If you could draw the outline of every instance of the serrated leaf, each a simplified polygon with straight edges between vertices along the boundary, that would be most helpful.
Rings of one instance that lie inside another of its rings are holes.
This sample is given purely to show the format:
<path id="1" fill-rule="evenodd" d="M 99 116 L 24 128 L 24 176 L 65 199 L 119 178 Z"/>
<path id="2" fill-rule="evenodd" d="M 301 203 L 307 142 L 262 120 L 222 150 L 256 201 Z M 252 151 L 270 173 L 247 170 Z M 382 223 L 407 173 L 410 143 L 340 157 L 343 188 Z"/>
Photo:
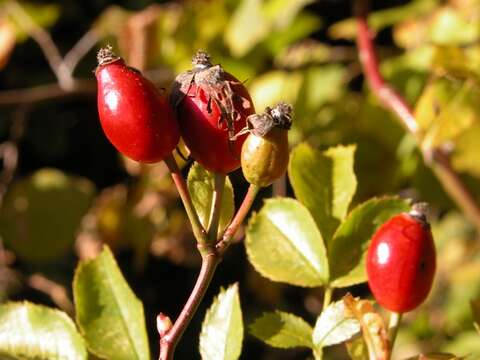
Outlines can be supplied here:
<path id="1" fill-rule="evenodd" d="M 200 165 L 198 163 L 194 163 L 189 172 L 188 177 L 188 187 L 193 203 L 198 214 L 202 225 L 206 228 L 208 225 L 212 203 L 212 197 L 214 189 L 214 175 L 210 172 L 206 170 Z M 221 213 L 219 225 L 219 232 L 221 232 L 227 227 L 231 220 L 234 213 L 234 195 L 232 185 L 227 175 L 224 190 L 222 196 L 222 200 Z"/>
<path id="2" fill-rule="evenodd" d="M 393 197 L 387 197 L 383 198 L 373 198 L 361 204 L 351 211 L 345 220 L 337 229 L 328 248 L 332 283 L 333 287 L 346 287 L 366 281 L 365 264 L 365 257 L 371 237 L 377 228 L 391 217 L 396 214 L 410 209 L 408 201 Z"/>
<path id="3" fill-rule="evenodd" d="M 278 311 L 265 313 L 260 317 L 255 319 L 254 323 L 250 325 L 249 329 L 251 334 L 271 346 L 281 348 L 307 347 L 312 348 L 312 329 L 310 325 L 301 318 L 289 313 Z"/>
<path id="4" fill-rule="evenodd" d="M 10 188 L 0 212 L 0 234 L 3 238 L 19 257 L 29 262 L 42 263 L 57 259 L 72 249 L 76 231 L 80 225 L 82 218 L 87 211 L 94 194 L 94 187 L 92 183 L 84 178 L 69 176 L 57 169 L 46 168 L 37 171 L 32 175 L 13 184 Z"/>
<path id="5" fill-rule="evenodd" d="M 250 261 L 258 272 L 272 280 L 300 286 L 311 287 L 323 285 L 328 282 L 329 276 L 328 263 L 325 246 L 321 235 L 309 211 L 296 200 L 287 198 L 271 199 L 266 201 L 260 212 L 251 217 L 246 232 L 246 249 Z"/>
<path id="6" fill-rule="evenodd" d="M 26 302 L 20 303 L 8 303 L 0 305 L 0 359 L 6 357 L 25 360 L 78 360 L 87 359 L 87 351 L 83 340 L 71 319 L 63 312 L 50 308 Z"/>
<path id="7" fill-rule="evenodd" d="M 89 351 L 100 357 L 112 360 L 130 360 L 134 359 L 145 360 L 150 358 L 149 346 L 146 331 L 143 305 L 130 288 L 121 273 L 111 252 L 108 247 L 104 247 L 102 253 L 92 260 L 81 262 L 75 273 L 73 288 L 77 322 L 86 341 Z"/>
<path id="8" fill-rule="evenodd" d="M 363 338 L 367 346 L 370 359 L 385 360 L 389 359 L 389 351 L 387 330 L 382 318 L 379 314 L 375 312 L 373 307 L 370 301 L 355 298 L 348 293 L 343 299 L 347 311 L 360 323 L 362 331 Z"/>
<path id="9" fill-rule="evenodd" d="M 289 177 L 296 196 L 310 211 L 314 218 L 326 243 L 328 244 L 334 232 L 347 213 L 349 204 L 355 192 L 357 183 L 353 168 L 355 146 L 340 146 L 331 148 L 324 152 L 320 152 L 315 150 L 307 144 L 301 144 L 292 151 L 289 166 Z"/>
<path id="10" fill-rule="evenodd" d="M 316 347 L 320 347 L 320 348 L 341 343 L 347 340 L 360 331 L 360 325 L 358 321 L 352 318 L 350 314 L 345 311 L 345 303 L 341 300 L 331 304 L 321 313 L 316 322 L 313 333 L 313 341 Z"/>
<path id="11" fill-rule="evenodd" d="M 243 337 L 243 323 L 238 290 L 238 284 L 234 284 L 224 291 L 223 288 L 206 313 L 202 326 L 200 337 L 200 351 L 202 359 L 207 360 L 235 360 L 240 356 L 241 352 Z"/>

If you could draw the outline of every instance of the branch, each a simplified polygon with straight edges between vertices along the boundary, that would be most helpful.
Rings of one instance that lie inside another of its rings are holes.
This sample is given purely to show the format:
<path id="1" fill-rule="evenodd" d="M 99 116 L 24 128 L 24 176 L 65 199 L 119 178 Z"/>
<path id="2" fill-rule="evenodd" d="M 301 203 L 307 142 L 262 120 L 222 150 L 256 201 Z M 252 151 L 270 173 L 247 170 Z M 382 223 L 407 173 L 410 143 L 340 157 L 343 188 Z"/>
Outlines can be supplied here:
<path id="1" fill-rule="evenodd" d="M 200 221 L 197 213 L 192 202 L 188 189 L 187 185 L 184 180 L 180 170 L 173 156 L 171 154 L 165 161 L 165 162 L 171 173 L 172 178 L 176 186 L 188 216 L 189 220 L 191 224 L 194 235 L 198 243 L 202 245 L 206 245 L 208 241 L 207 234 Z"/>
<path id="2" fill-rule="evenodd" d="M 222 258 L 211 248 L 209 252 L 202 257 L 202 266 L 194 288 L 188 300 L 174 324 L 172 328 L 160 339 L 160 355 L 159 360 L 172 360 L 176 346 L 196 311 L 213 277 L 216 268 Z M 205 249 L 200 250 L 205 252 Z"/>
<path id="3" fill-rule="evenodd" d="M 78 41 L 69 51 L 65 56 L 63 60 L 62 65 L 66 70 L 69 74 L 73 75 L 74 70 L 82 58 L 95 46 L 99 39 L 99 35 L 95 29 L 91 29 L 85 33 Z"/>
<path id="4" fill-rule="evenodd" d="M 43 85 L 22 89 L 8 90 L 0 92 L 0 106 L 25 105 L 46 101 L 54 100 L 70 96 L 81 95 L 92 95 L 96 93 L 96 82 L 93 80 L 76 80 L 72 89 L 66 90 L 56 83 Z"/>
<path id="5" fill-rule="evenodd" d="M 71 75 L 63 65 L 63 59 L 57 47 L 53 41 L 49 33 L 35 23 L 28 13 L 15 1 L 7 1 L 4 6 L 7 11 L 16 21 L 19 26 L 20 26 L 37 42 L 45 56 L 52 70 L 56 76 L 59 84 L 62 89 L 67 90 L 71 89 L 73 87 L 74 81 Z"/>
<path id="6" fill-rule="evenodd" d="M 250 209 L 260 189 L 261 188 L 255 185 L 250 185 L 241 205 L 239 209 L 231 222 L 225 231 L 220 241 L 218 241 L 216 247 L 219 252 L 223 254 L 230 244 L 231 240 L 244 220 Z"/>
<path id="7" fill-rule="evenodd" d="M 479 234 L 480 232 L 480 209 L 474 197 L 464 184 L 459 176 L 451 166 L 448 154 L 442 148 L 434 149 L 425 149 L 421 148 L 422 135 L 412 110 L 403 97 L 396 91 L 386 83 L 379 70 L 379 64 L 373 43 L 373 36 L 367 21 L 368 9 L 368 0 L 357 0 L 355 4 L 355 9 L 357 20 L 357 44 L 359 51 L 359 55 L 365 76 L 373 93 L 378 97 L 384 107 L 396 114 L 398 118 L 412 135 L 414 136 L 422 153 L 425 164 L 433 170 L 445 190 L 456 203 L 466 216 L 475 226 Z"/>

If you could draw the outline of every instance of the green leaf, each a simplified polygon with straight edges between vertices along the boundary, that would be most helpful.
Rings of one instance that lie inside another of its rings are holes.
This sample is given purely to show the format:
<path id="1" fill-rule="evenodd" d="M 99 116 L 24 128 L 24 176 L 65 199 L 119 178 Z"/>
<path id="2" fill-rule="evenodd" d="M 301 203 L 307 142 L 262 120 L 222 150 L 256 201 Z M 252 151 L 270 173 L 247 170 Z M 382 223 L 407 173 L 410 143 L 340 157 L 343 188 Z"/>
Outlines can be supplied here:
<path id="1" fill-rule="evenodd" d="M 267 36 L 271 25 L 266 20 L 262 10 L 262 0 L 242 0 L 233 14 L 230 22 L 225 31 L 224 41 L 234 56 L 241 57 L 247 53 L 259 42 Z"/>
<path id="2" fill-rule="evenodd" d="M 426 87 L 417 103 L 415 110 L 415 116 L 419 123 L 426 133 L 422 145 L 423 148 L 433 148 L 448 142 L 456 143 L 461 135 L 470 130 L 474 125 L 480 121 L 480 113 L 478 109 L 478 104 L 480 101 L 480 88 L 476 82 L 471 79 L 464 80 L 455 78 L 436 78 L 429 83 Z"/>
<path id="3" fill-rule="evenodd" d="M 358 338 L 350 340 L 345 343 L 349 357 L 353 360 L 369 360 L 367 345 L 366 345 L 364 340 L 362 336 Z"/>
<path id="4" fill-rule="evenodd" d="M 355 192 L 357 183 L 353 168 L 355 146 L 340 146 L 331 148 L 324 152 L 319 152 L 306 144 L 301 144 L 292 151 L 289 166 L 289 177 L 296 196 L 310 211 L 314 218 L 326 243 L 328 244 L 334 232 L 347 213 L 350 202 Z"/>
<path id="5" fill-rule="evenodd" d="M 360 331 L 360 325 L 358 321 L 349 316 L 345 309 L 345 305 L 343 300 L 331 304 L 325 309 L 317 319 L 313 333 L 313 341 L 316 347 L 321 348 L 341 343 L 347 340 Z"/>
<path id="6" fill-rule="evenodd" d="M 148 341 L 146 332 L 144 312 L 142 304 L 129 287 L 121 273 L 111 252 L 108 247 L 104 247 L 102 253 L 94 259 L 81 262 L 76 271 L 73 286 L 77 322 L 86 340 L 89 351 L 97 356 L 111 360 L 130 360 L 135 359 L 144 360 L 150 358 Z"/>
<path id="7" fill-rule="evenodd" d="M 241 353 L 243 337 L 243 323 L 239 297 L 238 284 L 233 284 L 226 290 L 221 289 L 219 294 L 210 307 L 207 312 L 204 319 L 200 336 L 200 351 L 202 359 L 207 360 L 231 360 L 238 359 Z"/>
<path id="8" fill-rule="evenodd" d="M 84 178 L 69 176 L 56 169 L 41 169 L 29 177 L 13 184 L 6 196 L 4 205 L 0 211 L 0 234 L 19 257 L 29 262 L 40 263 L 58 259 L 70 251 L 75 238 L 75 234 L 80 224 L 82 218 L 89 208 L 94 192 L 94 187 L 92 183 Z"/>
<path id="9" fill-rule="evenodd" d="M 262 110 L 280 101 L 284 101 L 290 103 L 295 103 L 297 99 L 298 93 L 301 87 L 303 79 L 303 75 L 299 72 L 270 71 L 255 78 L 250 84 L 249 89 L 251 95 L 257 109 Z"/>
<path id="10" fill-rule="evenodd" d="M 188 177 L 188 187 L 192 200 L 201 222 L 204 227 L 207 228 L 209 220 L 212 203 L 212 199 L 214 188 L 214 175 L 210 172 L 206 170 L 200 165 L 198 163 L 194 163 L 189 172 Z M 222 199 L 221 213 L 219 225 L 219 232 L 221 232 L 229 225 L 234 213 L 234 195 L 232 185 L 227 175 L 226 179 Z"/>
<path id="11" fill-rule="evenodd" d="M 8 357 L 25 360 L 40 360 L 87 359 L 87 353 L 84 342 L 71 319 L 63 312 L 50 308 L 26 302 L 20 303 L 8 303 L 0 305 L 0 358 Z"/>
<path id="12" fill-rule="evenodd" d="M 334 287 L 346 287 L 366 281 L 365 266 L 365 257 L 371 237 L 378 227 L 394 215 L 404 211 L 411 210 L 408 201 L 392 197 L 386 197 L 384 198 L 373 198 L 361 204 L 354 209 L 336 231 L 328 248 L 332 283 Z"/>
<path id="13" fill-rule="evenodd" d="M 370 26 L 374 31 L 378 31 L 402 21 L 411 19 L 414 17 L 428 13 L 434 9 L 438 4 L 438 0 L 419 0 L 415 1 L 412 1 L 403 6 L 395 7 L 370 13 L 368 17 L 368 22 Z M 332 25 L 328 30 L 331 37 L 335 39 L 354 39 L 357 31 L 355 18 L 350 18 L 338 22 Z"/>
<path id="14" fill-rule="evenodd" d="M 261 211 L 251 217 L 246 232 L 246 248 L 250 262 L 264 276 L 272 280 L 300 286 L 311 287 L 319 286 L 328 282 L 329 275 L 328 262 L 324 242 L 309 211 L 296 200 L 287 198 L 267 200 Z"/>
<path id="15" fill-rule="evenodd" d="M 60 15 L 60 9 L 58 5 L 54 4 L 47 4 L 28 2 L 24 2 L 22 1 L 20 6 L 20 2 L 12 2 L 5 4 L 0 4 L 3 8 L 7 10 L 8 18 L 9 21 L 15 28 L 18 41 L 24 41 L 29 37 L 28 24 L 25 24 L 24 18 L 24 14 L 28 16 L 33 22 L 35 24 L 43 28 L 47 28 L 55 24 Z"/>
<path id="16" fill-rule="evenodd" d="M 265 313 L 261 317 L 257 318 L 249 328 L 251 334 L 271 346 L 279 348 L 284 348 L 305 347 L 312 348 L 312 329 L 310 325 L 301 318 L 289 313 L 278 311 Z"/>
<path id="17" fill-rule="evenodd" d="M 287 2 L 283 0 L 268 0 L 265 4 L 263 11 L 267 19 L 268 19 L 277 27 L 284 28 L 291 24 L 295 18 L 305 6 L 309 4 L 314 2 L 314 0 L 292 0 Z M 290 28 L 291 31 L 295 31 L 296 29 Z"/>
<path id="18" fill-rule="evenodd" d="M 430 23 L 429 35 L 430 41 L 438 45 L 463 45 L 472 43 L 478 40 L 480 33 L 480 28 L 477 23 L 460 12 L 452 7 L 445 6 L 436 11 L 431 24 Z"/>

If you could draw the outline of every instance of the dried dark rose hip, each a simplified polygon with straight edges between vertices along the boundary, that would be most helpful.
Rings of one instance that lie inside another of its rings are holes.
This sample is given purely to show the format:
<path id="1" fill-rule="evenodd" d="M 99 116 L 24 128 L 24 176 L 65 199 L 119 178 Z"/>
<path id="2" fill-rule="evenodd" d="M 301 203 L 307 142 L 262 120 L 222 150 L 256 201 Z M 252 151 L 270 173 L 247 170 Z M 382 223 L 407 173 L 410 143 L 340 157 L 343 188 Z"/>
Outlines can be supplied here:
<path id="1" fill-rule="evenodd" d="M 380 305 L 391 311 L 401 313 L 411 311 L 420 305 L 427 297 L 431 288 L 436 267 L 436 253 L 430 227 L 423 212 L 419 206 L 415 206 L 410 213 L 402 213 L 393 217 L 381 226 L 374 235 L 368 250 L 367 259 L 367 270 L 369 286 L 375 298 Z"/>
<path id="2" fill-rule="evenodd" d="M 247 119 L 247 128 L 250 133 L 242 147 L 241 156 L 241 165 L 244 176 L 249 183 L 262 187 L 267 186 L 284 174 L 288 165 L 289 155 L 288 132 L 291 126 L 291 117 L 292 107 L 286 103 L 281 103 L 272 108 L 267 107 L 264 113 L 251 115 Z"/>
<path id="3" fill-rule="evenodd" d="M 107 137 L 119 152 L 136 161 L 147 163 L 154 163 L 164 160 L 175 148 L 179 141 L 180 133 L 174 112 L 165 96 L 147 79 L 138 71 L 127 66 L 123 60 L 112 52 L 112 48 L 108 47 L 100 50 L 97 57 L 99 64 L 95 71 L 97 82 L 98 94 L 97 99 L 99 116 L 102 127 Z"/>
<path id="4" fill-rule="evenodd" d="M 220 173 L 228 173 L 240 167 L 240 154 L 242 145 L 247 135 L 235 135 L 246 126 L 246 118 L 255 112 L 253 103 L 249 94 L 243 83 L 227 72 L 219 65 L 212 65 L 209 55 L 200 50 L 192 59 L 193 69 L 178 75 L 174 83 L 171 98 L 171 102 L 176 110 L 179 121 L 181 134 L 193 158 L 208 170 Z"/>

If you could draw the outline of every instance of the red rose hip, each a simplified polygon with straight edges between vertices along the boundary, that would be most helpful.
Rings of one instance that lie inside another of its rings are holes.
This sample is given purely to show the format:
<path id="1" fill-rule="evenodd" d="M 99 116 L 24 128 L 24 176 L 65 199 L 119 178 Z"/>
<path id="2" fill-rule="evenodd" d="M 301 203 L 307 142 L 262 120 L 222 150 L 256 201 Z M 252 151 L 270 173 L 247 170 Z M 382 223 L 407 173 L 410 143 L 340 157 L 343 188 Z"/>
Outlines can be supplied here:
<path id="1" fill-rule="evenodd" d="M 208 54 L 199 50 L 192 61 L 194 68 L 176 77 L 172 92 L 171 101 L 177 112 L 181 134 L 194 159 L 207 169 L 211 171 L 226 174 L 240 167 L 240 156 L 242 145 L 247 135 L 234 136 L 246 126 L 246 118 L 255 112 L 252 100 L 245 86 L 232 75 L 227 72 L 219 65 L 212 65 Z"/>
<path id="2" fill-rule="evenodd" d="M 423 213 L 415 207 L 410 213 L 402 213 L 393 217 L 381 226 L 372 237 L 367 256 L 367 270 L 369 287 L 378 303 L 388 310 L 399 313 L 411 311 L 417 307 L 426 299 L 432 286 L 436 265 L 436 255 L 430 227 Z"/>
<path id="3" fill-rule="evenodd" d="M 180 134 L 175 115 L 166 97 L 160 93 L 156 87 L 138 71 L 127 66 L 122 59 L 112 53 L 110 46 L 99 51 L 98 58 L 99 64 L 95 72 L 98 86 L 98 108 L 101 125 L 107 137 L 119 152 L 136 161 L 147 163 L 159 162 L 169 156 L 178 143 Z"/>

